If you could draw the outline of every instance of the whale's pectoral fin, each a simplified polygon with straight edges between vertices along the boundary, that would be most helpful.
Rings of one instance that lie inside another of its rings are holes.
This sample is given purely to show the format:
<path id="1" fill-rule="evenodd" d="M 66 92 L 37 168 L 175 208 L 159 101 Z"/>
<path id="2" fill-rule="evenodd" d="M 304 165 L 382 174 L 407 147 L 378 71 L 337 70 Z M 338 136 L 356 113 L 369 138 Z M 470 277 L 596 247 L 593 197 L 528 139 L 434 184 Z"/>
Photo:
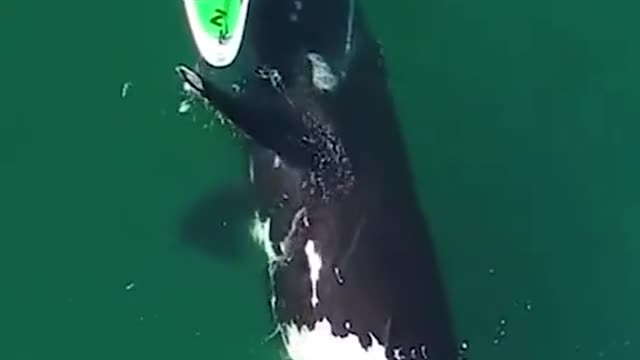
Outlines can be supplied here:
<path id="1" fill-rule="evenodd" d="M 242 109 L 240 101 L 232 96 L 232 91 L 226 90 L 216 85 L 206 78 L 202 76 L 199 72 L 184 64 L 179 64 L 175 69 L 186 85 L 187 91 L 206 101 L 227 117 L 232 118 L 239 116 Z"/>
<path id="2" fill-rule="evenodd" d="M 278 97 L 277 90 L 270 87 L 268 78 L 261 78 L 264 74 L 256 70 L 256 73 L 249 75 L 242 91 L 233 91 L 233 84 L 224 85 L 224 81 L 218 78 L 216 71 L 211 71 L 205 67 L 202 74 L 186 65 L 182 64 L 176 67 L 176 71 L 183 80 L 188 91 L 207 102 L 247 136 L 253 139 L 265 147 L 273 149 L 281 141 L 280 137 L 284 136 L 290 131 L 294 124 L 286 123 L 281 115 L 274 111 L 274 103 L 278 103 Z"/>

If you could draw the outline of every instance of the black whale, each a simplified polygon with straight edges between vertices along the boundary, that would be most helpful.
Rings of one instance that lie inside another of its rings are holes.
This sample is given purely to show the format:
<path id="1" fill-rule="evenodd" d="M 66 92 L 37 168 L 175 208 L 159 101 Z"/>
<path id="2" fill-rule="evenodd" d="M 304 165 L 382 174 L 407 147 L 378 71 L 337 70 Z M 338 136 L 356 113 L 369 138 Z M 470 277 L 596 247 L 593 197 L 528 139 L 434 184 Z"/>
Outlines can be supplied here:
<path id="1" fill-rule="evenodd" d="M 247 136 L 247 146 L 251 162 L 251 176 L 259 208 L 258 215 L 269 235 L 270 272 L 273 289 L 273 311 L 287 342 L 292 330 L 313 329 L 329 323 L 333 337 L 357 336 L 362 351 L 381 346 L 387 359 L 417 359 L 450 360 L 458 357 L 446 300 L 428 230 L 417 200 L 408 161 L 390 93 L 380 47 L 370 33 L 356 4 L 348 0 L 252 0 L 247 31 L 238 61 L 226 69 L 213 68 L 200 60 L 194 70 L 182 65 L 177 70 L 191 87 L 229 119 L 233 125 Z M 289 351 L 294 360 L 302 358 L 296 349 Z M 332 360 L 344 360 L 334 354 Z"/>

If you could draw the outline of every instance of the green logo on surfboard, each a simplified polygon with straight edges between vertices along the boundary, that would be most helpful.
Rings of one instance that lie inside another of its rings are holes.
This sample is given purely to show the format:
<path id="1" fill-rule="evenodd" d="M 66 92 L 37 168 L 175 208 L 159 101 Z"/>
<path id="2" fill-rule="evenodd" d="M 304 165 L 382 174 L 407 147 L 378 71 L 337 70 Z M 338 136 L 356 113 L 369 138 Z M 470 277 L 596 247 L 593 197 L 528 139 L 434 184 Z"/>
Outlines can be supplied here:
<path id="1" fill-rule="evenodd" d="M 232 35 L 237 22 L 239 13 L 241 0 L 195 0 L 196 9 L 201 26 L 209 35 L 217 39 L 226 39 Z"/>

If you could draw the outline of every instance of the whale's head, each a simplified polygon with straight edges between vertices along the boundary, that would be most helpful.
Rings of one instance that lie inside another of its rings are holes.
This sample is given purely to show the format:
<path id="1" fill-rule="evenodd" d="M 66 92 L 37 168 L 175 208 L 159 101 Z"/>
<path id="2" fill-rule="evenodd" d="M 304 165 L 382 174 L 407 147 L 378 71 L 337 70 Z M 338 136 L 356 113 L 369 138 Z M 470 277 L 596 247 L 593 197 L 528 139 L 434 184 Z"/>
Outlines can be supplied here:
<path id="1" fill-rule="evenodd" d="M 363 82 L 351 80 L 353 70 L 358 68 L 358 58 L 372 58 L 361 50 L 370 38 L 353 0 L 320 0 L 293 1 L 256 1 L 250 7 L 243 43 L 234 62 L 224 67 L 213 66 L 201 57 L 193 67 L 182 64 L 175 69 L 190 91 L 206 101 L 235 127 L 256 143 L 277 153 L 283 161 L 295 166 L 313 170 L 316 175 L 324 174 L 326 181 L 348 181 L 351 169 L 343 138 L 346 126 L 354 122 L 349 109 L 359 94 L 350 84 Z M 326 22 L 327 7 L 333 8 L 330 24 Z"/>
<path id="2" fill-rule="evenodd" d="M 295 146 L 307 141 L 313 141 L 315 131 L 329 132 L 336 131 L 339 124 L 340 117 L 335 108 L 341 92 L 340 84 L 346 73 L 337 71 L 323 55 L 312 51 L 301 50 L 291 56 L 288 67 L 263 63 L 239 70 L 231 67 L 224 69 L 215 68 L 200 58 L 194 67 L 181 64 L 175 68 L 177 72 L 184 82 L 185 88 L 188 92 L 203 100 L 249 138 L 261 145 L 277 152 L 284 152 L 296 150 Z M 294 147 L 288 150 L 285 145 Z"/>

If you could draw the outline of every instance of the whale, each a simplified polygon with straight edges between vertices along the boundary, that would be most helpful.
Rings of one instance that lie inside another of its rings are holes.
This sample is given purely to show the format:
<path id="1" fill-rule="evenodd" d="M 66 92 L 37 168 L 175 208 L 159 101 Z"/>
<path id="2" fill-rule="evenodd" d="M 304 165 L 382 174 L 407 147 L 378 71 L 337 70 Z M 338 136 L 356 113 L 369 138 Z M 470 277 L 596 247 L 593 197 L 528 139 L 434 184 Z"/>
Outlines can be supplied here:
<path id="1" fill-rule="evenodd" d="M 431 232 L 418 198 L 407 151 L 389 83 L 382 47 L 367 23 L 364 12 L 356 0 L 252 0 L 248 5 L 243 38 L 233 62 L 220 66 L 212 65 L 201 55 L 193 65 L 180 64 L 175 68 L 186 89 L 206 104 L 241 136 L 249 164 L 247 175 L 256 204 L 249 233 L 264 251 L 267 262 L 269 293 L 266 297 L 287 358 L 295 360 L 376 360 L 399 359 L 445 360 L 460 359 L 462 354 L 454 333 L 445 285 L 442 278 Z"/>

